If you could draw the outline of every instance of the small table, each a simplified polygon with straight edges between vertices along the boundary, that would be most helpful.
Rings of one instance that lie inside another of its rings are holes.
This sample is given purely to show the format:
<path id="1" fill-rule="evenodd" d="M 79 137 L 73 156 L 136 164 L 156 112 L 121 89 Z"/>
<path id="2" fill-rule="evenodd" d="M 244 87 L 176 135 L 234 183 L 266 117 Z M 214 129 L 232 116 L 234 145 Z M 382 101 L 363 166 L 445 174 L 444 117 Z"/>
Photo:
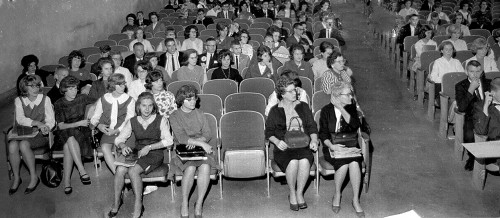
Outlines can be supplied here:
<path id="1" fill-rule="evenodd" d="M 492 158 L 500 158 L 500 141 L 489 141 L 487 142 L 467 143 L 463 143 L 463 146 L 471 153 L 475 156 L 474 168 L 472 175 L 472 180 L 475 187 L 480 190 L 483 190 L 484 188 L 486 176 L 486 168 L 485 159 Z"/>

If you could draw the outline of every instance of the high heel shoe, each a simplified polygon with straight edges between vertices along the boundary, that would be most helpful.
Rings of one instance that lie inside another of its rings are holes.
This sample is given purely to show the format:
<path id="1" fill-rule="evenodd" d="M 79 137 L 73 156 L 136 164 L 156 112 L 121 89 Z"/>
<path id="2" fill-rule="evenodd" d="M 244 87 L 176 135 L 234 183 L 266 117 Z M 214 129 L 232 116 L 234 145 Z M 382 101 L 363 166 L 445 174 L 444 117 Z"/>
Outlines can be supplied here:
<path id="1" fill-rule="evenodd" d="M 290 203 L 290 207 L 290 210 L 295 211 L 299 211 L 299 205 L 298 204 L 294 204 Z M 290 196 L 288 196 L 288 197 L 289 203 L 290 201 Z"/>
<path id="2" fill-rule="evenodd" d="M 333 205 L 333 199 L 332 201 L 332 211 L 337 214 L 337 212 L 338 214 L 341 208 L 340 205 L 340 202 L 338 206 Z"/>
<path id="3" fill-rule="evenodd" d="M 182 216 L 182 205 L 181 207 L 181 212 L 180 217 L 183 218 L 189 218 L 189 206 L 188 209 L 188 214 L 184 216 L 183 214 Z"/>
<path id="4" fill-rule="evenodd" d="M 365 215 L 364 211 L 358 212 L 354 206 L 354 202 L 352 202 L 352 205 L 355 211 L 358 218 L 364 218 L 365 216 Z"/>
<path id="5" fill-rule="evenodd" d="M 26 188 L 24 194 L 29 194 L 36 190 L 36 189 L 40 182 L 40 178 L 38 178 L 37 182 L 34 187 L 30 188 Z"/>
<path id="6" fill-rule="evenodd" d="M 81 179 L 82 184 L 86 185 L 90 185 L 91 184 L 91 180 L 89 176 L 86 174 L 84 174 L 80 176 L 80 181 Z"/>
<path id="7" fill-rule="evenodd" d="M 72 192 L 72 188 L 70 185 L 69 187 L 65 187 L 64 189 L 64 193 L 67 195 L 71 194 Z"/>
<path id="8" fill-rule="evenodd" d="M 196 214 L 196 204 L 197 206 L 196 202 L 194 205 L 195 209 L 195 218 L 202 218 L 203 217 L 202 214 Z"/>
<path id="9" fill-rule="evenodd" d="M 12 194 L 16 193 L 19 188 L 20 184 L 21 186 L 22 180 L 23 179 L 19 179 L 19 180 L 18 184 L 16 188 L 10 188 L 9 191 L 9 195 L 14 195 Z"/>
<path id="10" fill-rule="evenodd" d="M 306 209 L 308 206 L 306 202 L 302 203 L 299 203 L 298 205 L 299 209 Z"/>
<path id="11" fill-rule="evenodd" d="M 112 209 L 109 211 L 108 216 L 109 217 L 111 218 L 116 217 L 120 208 L 123 203 L 123 201 L 124 200 L 120 199 L 120 204 L 119 202 L 118 208 L 116 212 L 113 212 Z"/>

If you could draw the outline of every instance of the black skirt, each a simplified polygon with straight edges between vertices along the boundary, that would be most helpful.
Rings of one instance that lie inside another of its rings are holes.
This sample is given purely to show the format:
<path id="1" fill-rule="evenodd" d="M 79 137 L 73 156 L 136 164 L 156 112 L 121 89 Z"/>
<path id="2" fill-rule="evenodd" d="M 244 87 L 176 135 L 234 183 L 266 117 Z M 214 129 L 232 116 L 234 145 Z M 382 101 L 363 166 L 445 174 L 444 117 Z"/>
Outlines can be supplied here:
<path id="1" fill-rule="evenodd" d="M 312 166 L 314 159 L 312 152 L 309 148 L 309 146 L 301 148 L 289 148 L 283 151 L 278 148 L 275 145 L 273 155 L 274 153 L 274 161 L 275 161 L 282 172 L 286 172 L 286 169 L 291 160 L 296 160 L 307 159 L 309 162 L 311 166 Z"/>
<path id="2" fill-rule="evenodd" d="M 325 160 L 331 164 L 334 168 L 336 172 L 340 167 L 341 167 L 344 165 L 349 164 L 352 162 L 358 162 L 358 163 L 361 168 L 361 164 L 363 160 L 363 156 L 348 158 L 342 158 L 336 159 L 331 157 L 329 149 L 327 146 L 323 146 L 323 152 Z"/>

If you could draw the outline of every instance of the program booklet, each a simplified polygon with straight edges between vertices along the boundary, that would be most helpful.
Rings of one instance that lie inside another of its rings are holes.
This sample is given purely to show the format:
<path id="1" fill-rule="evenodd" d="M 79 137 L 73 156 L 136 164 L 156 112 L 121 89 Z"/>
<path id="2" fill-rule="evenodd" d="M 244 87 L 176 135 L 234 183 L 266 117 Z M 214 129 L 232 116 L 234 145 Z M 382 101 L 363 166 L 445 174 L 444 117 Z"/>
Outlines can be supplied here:
<path id="1" fill-rule="evenodd" d="M 137 163 L 138 157 L 138 150 L 134 148 L 133 148 L 131 153 L 130 153 L 126 156 L 125 156 L 121 153 L 121 149 L 117 149 L 118 156 L 115 160 L 114 164 L 118 166 L 133 167 Z"/>

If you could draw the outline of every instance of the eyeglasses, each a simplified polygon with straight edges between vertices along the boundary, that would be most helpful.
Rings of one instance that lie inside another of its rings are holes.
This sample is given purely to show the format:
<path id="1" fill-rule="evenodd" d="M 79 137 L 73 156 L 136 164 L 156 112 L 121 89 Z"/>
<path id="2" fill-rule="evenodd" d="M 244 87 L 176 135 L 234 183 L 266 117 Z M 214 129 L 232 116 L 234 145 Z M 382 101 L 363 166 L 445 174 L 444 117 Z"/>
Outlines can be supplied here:
<path id="1" fill-rule="evenodd" d="M 295 88 L 296 89 L 289 90 L 285 90 L 285 93 L 297 93 L 297 89 Z"/>
<path id="2" fill-rule="evenodd" d="M 198 99 L 198 97 L 190 97 L 192 98 L 187 98 L 184 100 L 189 101 L 197 101 Z"/>
<path id="3" fill-rule="evenodd" d="M 273 41 L 264 41 L 264 43 L 273 43 Z"/>
<path id="4" fill-rule="evenodd" d="M 121 86 L 123 85 L 124 87 L 126 84 L 126 82 L 119 82 L 121 83 L 117 83 L 116 85 Z"/>
<path id="5" fill-rule="evenodd" d="M 27 86 L 29 86 L 30 87 L 35 88 L 39 88 L 42 86 L 39 84 L 32 84 Z"/>
<path id="6" fill-rule="evenodd" d="M 240 38 L 248 38 L 248 36 L 240 36 Z"/>
<path id="7" fill-rule="evenodd" d="M 351 93 L 344 93 L 346 94 L 341 93 L 340 95 L 349 96 L 353 97 L 353 94 Z"/>
<path id="8" fill-rule="evenodd" d="M 340 63 L 345 63 L 348 61 L 345 59 L 341 60 L 336 60 L 333 62 Z"/>

